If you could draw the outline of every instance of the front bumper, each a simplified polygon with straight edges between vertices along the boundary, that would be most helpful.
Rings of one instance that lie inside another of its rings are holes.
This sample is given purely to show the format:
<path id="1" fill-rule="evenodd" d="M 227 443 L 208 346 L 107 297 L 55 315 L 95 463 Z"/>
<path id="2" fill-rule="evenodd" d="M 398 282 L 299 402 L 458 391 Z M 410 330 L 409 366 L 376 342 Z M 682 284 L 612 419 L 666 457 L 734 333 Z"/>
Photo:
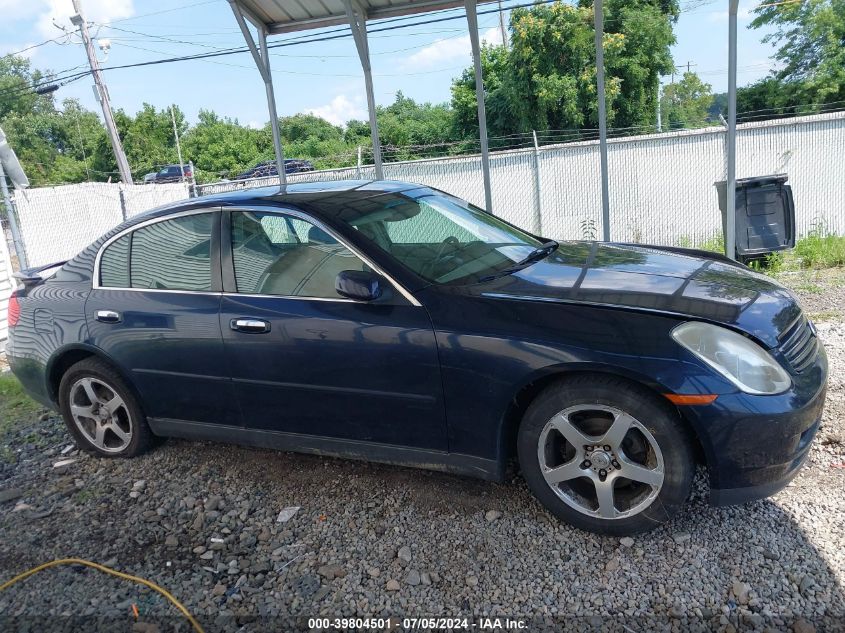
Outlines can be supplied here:
<path id="1" fill-rule="evenodd" d="M 682 412 L 695 428 L 706 457 L 711 486 L 710 503 L 718 506 L 738 504 L 770 496 L 785 487 L 797 474 L 808 456 L 813 439 L 820 425 L 825 401 L 828 367 L 824 349 L 820 346 L 818 356 L 813 366 L 793 378 L 793 387 L 786 392 L 772 396 L 756 396 L 738 392 L 720 395 L 710 406 L 682 407 Z"/>

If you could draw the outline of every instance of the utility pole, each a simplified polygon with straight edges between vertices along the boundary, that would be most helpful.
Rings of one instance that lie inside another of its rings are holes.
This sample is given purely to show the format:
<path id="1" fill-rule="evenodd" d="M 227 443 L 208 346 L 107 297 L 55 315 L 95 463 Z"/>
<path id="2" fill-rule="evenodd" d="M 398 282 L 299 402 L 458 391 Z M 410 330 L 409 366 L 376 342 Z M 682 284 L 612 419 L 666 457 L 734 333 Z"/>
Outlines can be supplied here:
<path id="1" fill-rule="evenodd" d="M 498 0 L 499 20 L 500 32 L 501 30 L 502 45 L 507 48 L 508 42 L 507 37 L 501 0 Z"/>
<path id="2" fill-rule="evenodd" d="M 181 150 L 180 141 L 177 128 L 174 110 L 173 105 L 171 105 L 170 110 L 173 126 L 175 140 L 177 149 L 177 153 L 180 167 L 181 177 L 181 182 L 184 182 L 185 178 L 183 160 Z"/>
<path id="3" fill-rule="evenodd" d="M 738 0 L 729 0 L 729 36 L 728 103 L 728 126 L 726 138 L 727 150 L 726 180 L 727 196 L 725 232 L 724 238 L 725 244 L 725 254 L 732 259 L 736 259 L 736 103 L 737 81 L 737 24 Z"/>
<path id="4" fill-rule="evenodd" d="M 103 81 L 93 44 L 88 31 L 88 27 L 81 10 L 80 0 L 72 0 L 75 13 L 71 18 L 71 23 L 79 28 L 95 83 L 98 100 L 102 107 L 105 123 L 111 142 L 122 181 L 126 184 L 132 184 L 131 170 L 121 143 L 111 109 L 107 89 Z"/>
<path id="5" fill-rule="evenodd" d="M 602 213 L 603 241 L 609 242 L 611 237 L 610 225 L 608 166 L 606 111 L 605 90 L 605 75 L 603 49 L 603 35 L 604 21 L 602 0 L 595 0 L 593 5 L 594 9 L 594 21 L 597 79 L 597 95 L 598 103 L 600 163 Z"/>
<path id="6" fill-rule="evenodd" d="M 656 109 L 657 121 L 656 119 L 657 132 L 662 132 L 662 123 L 661 100 L 661 90 L 660 79 L 658 76 L 657 89 L 657 105 Z"/>

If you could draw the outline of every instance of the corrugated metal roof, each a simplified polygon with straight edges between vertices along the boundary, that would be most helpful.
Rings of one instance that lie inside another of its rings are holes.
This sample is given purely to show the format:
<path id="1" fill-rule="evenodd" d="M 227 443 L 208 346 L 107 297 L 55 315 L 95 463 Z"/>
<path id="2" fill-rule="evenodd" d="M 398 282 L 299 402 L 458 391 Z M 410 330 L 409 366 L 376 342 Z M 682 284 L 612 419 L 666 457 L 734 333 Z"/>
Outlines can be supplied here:
<path id="1" fill-rule="evenodd" d="M 343 0 L 236 0 L 250 18 L 266 25 L 270 34 L 275 34 L 344 24 L 348 22 Z M 465 6 L 463 0 L 359 0 L 359 4 L 366 10 L 368 19 L 378 19 L 446 9 Z M 493 0 L 478 0 L 479 4 Z"/>

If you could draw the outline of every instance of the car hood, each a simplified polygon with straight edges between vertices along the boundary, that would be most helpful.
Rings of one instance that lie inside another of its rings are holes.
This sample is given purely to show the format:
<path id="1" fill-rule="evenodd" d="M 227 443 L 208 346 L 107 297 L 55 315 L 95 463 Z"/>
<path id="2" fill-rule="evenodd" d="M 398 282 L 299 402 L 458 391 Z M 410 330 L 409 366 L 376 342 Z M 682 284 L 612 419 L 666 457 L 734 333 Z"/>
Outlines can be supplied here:
<path id="1" fill-rule="evenodd" d="M 778 336 L 800 315 L 800 307 L 791 292 L 771 279 L 742 266 L 713 258 L 683 253 L 683 249 L 666 249 L 658 247 L 594 242 L 562 242 L 557 250 L 547 258 L 517 272 L 476 285 L 473 290 L 486 297 L 541 301 L 575 302 L 673 314 L 728 325 L 746 332 L 771 347 L 777 345 Z"/>

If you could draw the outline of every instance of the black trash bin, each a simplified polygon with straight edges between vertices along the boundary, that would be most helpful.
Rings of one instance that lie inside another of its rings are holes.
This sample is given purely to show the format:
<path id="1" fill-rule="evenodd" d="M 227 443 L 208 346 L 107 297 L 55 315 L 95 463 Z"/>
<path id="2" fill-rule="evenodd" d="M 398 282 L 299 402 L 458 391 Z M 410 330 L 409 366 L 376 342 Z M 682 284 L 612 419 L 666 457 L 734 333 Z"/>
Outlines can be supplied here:
<path id="1" fill-rule="evenodd" d="M 786 174 L 770 175 L 736 180 L 736 258 L 743 262 L 762 258 L 771 253 L 791 248 L 795 246 L 795 210 L 791 186 L 785 184 L 788 178 Z M 727 193 L 726 180 L 714 183 L 717 189 L 722 218 L 723 232 L 727 227 Z"/>

